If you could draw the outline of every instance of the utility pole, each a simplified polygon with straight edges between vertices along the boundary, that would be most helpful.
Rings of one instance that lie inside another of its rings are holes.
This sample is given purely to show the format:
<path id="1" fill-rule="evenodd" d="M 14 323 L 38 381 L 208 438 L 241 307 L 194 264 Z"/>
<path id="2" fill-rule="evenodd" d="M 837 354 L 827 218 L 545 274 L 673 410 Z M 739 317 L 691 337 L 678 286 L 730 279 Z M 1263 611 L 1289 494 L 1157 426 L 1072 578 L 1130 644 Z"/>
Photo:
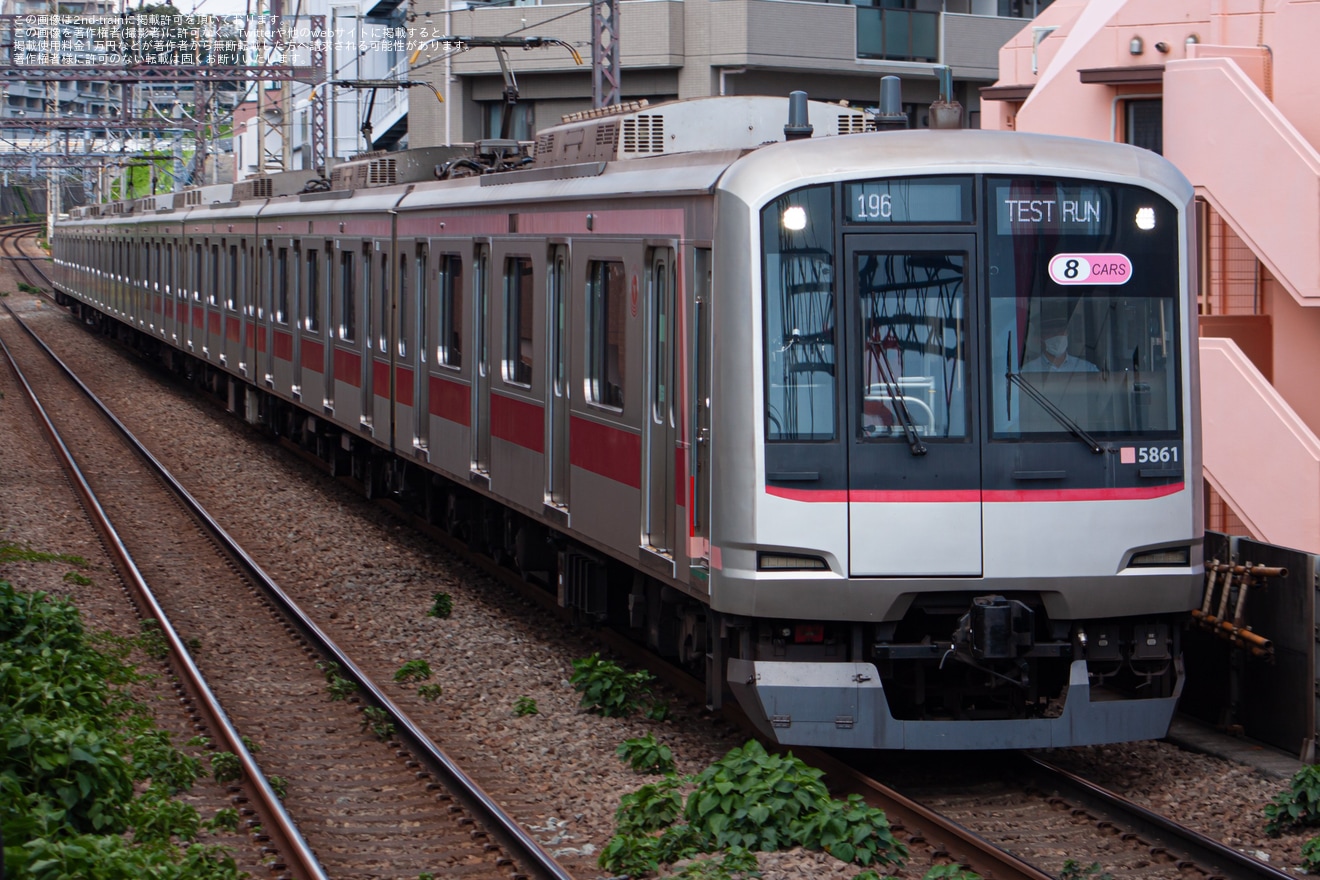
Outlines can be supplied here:
<path id="1" fill-rule="evenodd" d="M 619 34 L 619 0 L 592 0 L 592 18 L 593 109 L 622 103 L 620 80 Z"/>

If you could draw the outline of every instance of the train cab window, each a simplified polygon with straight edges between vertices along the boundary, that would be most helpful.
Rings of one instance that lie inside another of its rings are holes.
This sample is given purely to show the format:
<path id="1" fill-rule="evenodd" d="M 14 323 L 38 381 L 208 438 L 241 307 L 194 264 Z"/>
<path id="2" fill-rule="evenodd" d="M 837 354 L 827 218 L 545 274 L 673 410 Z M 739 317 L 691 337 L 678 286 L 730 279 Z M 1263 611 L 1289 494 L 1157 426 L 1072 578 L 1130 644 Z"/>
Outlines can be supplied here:
<path id="1" fill-rule="evenodd" d="M 340 293 L 337 318 L 339 338 L 345 342 L 354 342 L 356 338 L 356 311 L 357 307 L 355 287 L 356 279 L 354 261 L 354 252 L 350 250 L 343 250 L 340 256 Z"/>
<path id="2" fill-rule="evenodd" d="M 503 363 L 503 378 L 506 383 L 529 387 L 532 380 L 533 273 L 531 260 L 526 257 L 510 257 L 505 260 L 504 283 L 505 341 Z"/>
<path id="3" fill-rule="evenodd" d="M 440 258 L 437 275 L 438 305 L 437 362 L 455 369 L 462 367 L 463 334 L 462 283 L 462 259 L 456 255 L 445 255 Z"/>
<path id="4" fill-rule="evenodd" d="M 587 399 L 596 404 L 621 410 L 624 402 L 626 355 L 626 290 L 624 264 L 617 261 L 592 261 L 589 266 L 587 305 Z"/>
<path id="5" fill-rule="evenodd" d="M 1179 429 L 1178 369 L 1179 283 L 1177 210 L 1169 201 L 1138 187 L 1038 178 L 990 179 L 989 198 L 997 210 L 989 235 L 989 340 L 993 438 L 1000 440 L 1096 440 L 1134 436 L 1173 436 Z"/>
<path id="6" fill-rule="evenodd" d="M 306 251 L 305 260 L 304 323 L 304 329 L 311 333 L 318 333 L 320 329 L 319 286 L 319 249 L 311 248 Z"/>
<path id="7" fill-rule="evenodd" d="M 834 292 L 833 213 L 831 188 L 818 185 L 788 193 L 767 205 L 762 212 L 763 280 L 766 440 L 772 442 L 828 441 L 837 438 L 836 306 Z"/>
<path id="8" fill-rule="evenodd" d="M 280 246 L 277 250 L 275 268 L 276 300 L 274 308 L 274 317 L 276 322 L 280 324 L 287 324 L 289 319 L 289 268 L 288 249 Z"/>

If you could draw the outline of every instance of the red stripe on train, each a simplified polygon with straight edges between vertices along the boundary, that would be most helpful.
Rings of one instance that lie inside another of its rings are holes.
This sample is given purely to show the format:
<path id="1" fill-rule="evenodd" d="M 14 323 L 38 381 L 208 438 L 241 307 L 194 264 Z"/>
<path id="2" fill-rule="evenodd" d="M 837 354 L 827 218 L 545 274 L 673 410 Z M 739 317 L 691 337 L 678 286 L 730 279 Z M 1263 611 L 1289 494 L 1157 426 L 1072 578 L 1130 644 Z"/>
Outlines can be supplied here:
<path id="1" fill-rule="evenodd" d="M 640 488 L 641 439 L 639 434 L 575 416 L 570 420 L 570 461 L 572 465 L 634 488 Z"/>
<path id="2" fill-rule="evenodd" d="M 429 380 L 429 408 L 432 415 L 466 426 L 470 426 L 471 418 L 471 390 L 469 385 L 451 381 L 432 376 Z"/>
<path id="3" fill-rule="evenodd" d="M 319 372 L 323 369 L 324 361 L 324 344 L 304 337 L 300 352 L 301 366 L 305 369 Z"/>
<path id="4" fill-rule="evenodd" d="M 490 422 L 491 436 L 510 442 L 538 453 L 544 453 L 544 436 L 545 432 L 544 411 L 542 406 L 522 400 L 493 393 L 490 399 Z"/>
<path id="5" fill-rule="evenodd" d="M 414 375 L 413 369 L 396 365 L 396 400 L 397 404 L 410 407 L 414 405 L 414 397 L 415 391 L 413 379 Z"/>
<path id="6" fill-rule="evenodd" d="M 361 355 L 356 352 L 336 348 L 333 354 L 333 364 L 334 378 L 338 381 L 346 383 L 359 388 L 361 384 Z"/>
<path id="7" fill-rule="evenodd" d="M 284 331 L 275 330 L 273 336 L 273 353 L 275 357 L 285 361 L 292 360 L 293 344 L 293 338 L 291 333 Z"/>

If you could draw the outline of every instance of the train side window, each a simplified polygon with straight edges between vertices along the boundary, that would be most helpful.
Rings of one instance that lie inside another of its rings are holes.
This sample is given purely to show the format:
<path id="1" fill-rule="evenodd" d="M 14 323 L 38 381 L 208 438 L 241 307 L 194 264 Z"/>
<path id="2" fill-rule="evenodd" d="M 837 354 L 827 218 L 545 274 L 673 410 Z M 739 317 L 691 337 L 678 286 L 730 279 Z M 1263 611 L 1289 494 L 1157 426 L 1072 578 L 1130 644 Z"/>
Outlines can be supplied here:
<path id="1" fill-rule="evenodd" d="M 340 340 L 351 343 L 356 339 L 356 304 L 354 252 L 350 250 L 343 250 L 340 256 L 341 281 L 338 322 Z"/>
<path id="2" fill-rule="evenodd" d="M 305 259 L 306 261 L 304 303 L 304 327 L 308 332 L 315 333 L 319 332 L 320 327 L 319 290 L 319 249 L 311 248 L 306 251 Z"/>
<path id="3" fill-rule="evenodd" d="M 458 255 L 447 255 L 440 258 L 437 278 L 439 303 L 438 314 L 439 324 L 437 340 L 437 361 L 442 365 L 456 369 L 462 367 L 463 330 L 462 293 L 462 260 Z"/>
<path id="4" fill-rule="evenodd" d="M 589 266 L 587 301 L 587 399 L 594 403 L 621 410 L 624 404 L 626 351 L 625 298 L 625 272 L 623 263 L 618 261 L 592 261 Z"/>
<path id="5" fill-rule="evenodd" d="M 275 305 L 275 321 L 280 324 L 288 324 L 289 291 L 288 287 L 289 281 L 288 248 L 282 247 L 277 249 L 277 258 L 275 267 L 277 299 Z"/>
<path id="6" fill-rule="evenodd" d="M 531 260 L 526 257 L 510 257 L 505 260 L 504 286 L 505 340 L 503 363 L 503 377 L 506 383 L 529 387 L 532 379 L 532 367 L 533 273 Z"/>

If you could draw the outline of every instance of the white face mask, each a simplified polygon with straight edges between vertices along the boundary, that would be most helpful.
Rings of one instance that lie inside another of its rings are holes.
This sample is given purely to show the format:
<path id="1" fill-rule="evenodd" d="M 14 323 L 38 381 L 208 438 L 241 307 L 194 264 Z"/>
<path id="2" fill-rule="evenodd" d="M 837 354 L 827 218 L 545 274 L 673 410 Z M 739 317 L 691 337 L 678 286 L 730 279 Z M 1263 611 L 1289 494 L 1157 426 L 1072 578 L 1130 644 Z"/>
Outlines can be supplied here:
<path id="1" fill-rule="evenodd" d="M 1059 358 L 1067 353 L 1069 341 L 1067 335 L 1060 335 L 1051 337 L 1045 340 L 1044 346 L 1047 353 L 1052 357 Z"/>

